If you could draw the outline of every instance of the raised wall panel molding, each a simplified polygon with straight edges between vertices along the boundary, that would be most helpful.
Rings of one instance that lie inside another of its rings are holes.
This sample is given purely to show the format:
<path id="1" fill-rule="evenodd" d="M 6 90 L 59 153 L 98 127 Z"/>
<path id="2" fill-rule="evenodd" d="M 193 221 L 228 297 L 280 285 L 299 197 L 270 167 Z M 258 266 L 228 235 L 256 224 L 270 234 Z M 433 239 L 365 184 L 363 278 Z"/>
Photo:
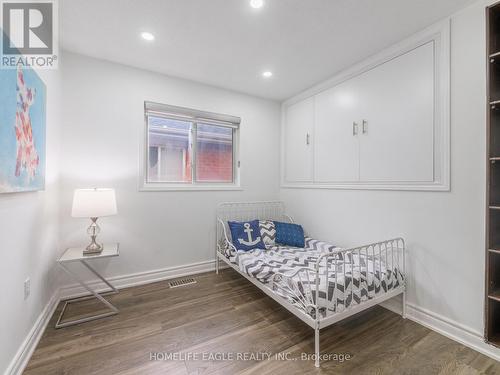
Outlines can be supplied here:
<path id="1" fill-rule="evenodd" d="M 294 188 L 399 190 L 450 191 L 450 19 L 432 26 L 352 67 L 330 79 L 282 103 L 281 188 Z M 315 107 L 313 135 L 310 148 L 314 155 L 312 163 L 303 163 L 311 166 L 309 179 L 289 179 L 293 165 L 288 165 L 287 155 L 293 152 L 287 139 L 288 125 L 286 115 L 288 109 L 312 100 Z M 332 107 L 325 111 L 325 107 L 345 91 L 358 91 L 356 99 L 364 103 L 348 102 L 348 96 L 344 101 L 344 107 Z M 413 104 L 414 97 L 405 98 L 404 87 L 414 89 L 414 95 L 420 95 L 421 103 Z M 412 72 L 423 77 L 422 82 L 433 80 L 427 87 L 416 88 L 420 80 L 412 78 Z M 382 93 L 386 89 L 385 102 L 376 95 L 378 82 Z M 386 78 L 393 71 L 401 77 L 392 82 Z M 400 110 L 398 117 L 391 118 L 390 108 L 394 108 L 394 115 Z M 330 117 L 333 124 L 342 124 L 341 128 L 329 125 Z M 351 128 L 352 123 L 358 124 L 356 131 Z M 404 75 L 405 67 L 409 67 L 411 71 Z M 411 111 L 406 118 L 402 115 Z M 419 63 L 415 63 L 412 59 L 418 59 Z M 372 101 L 381 101 L 377 105 Z M 383 153 L 384 148 L 390 152 Z M 387 149 L 394 146 L 394 150 Z"/>

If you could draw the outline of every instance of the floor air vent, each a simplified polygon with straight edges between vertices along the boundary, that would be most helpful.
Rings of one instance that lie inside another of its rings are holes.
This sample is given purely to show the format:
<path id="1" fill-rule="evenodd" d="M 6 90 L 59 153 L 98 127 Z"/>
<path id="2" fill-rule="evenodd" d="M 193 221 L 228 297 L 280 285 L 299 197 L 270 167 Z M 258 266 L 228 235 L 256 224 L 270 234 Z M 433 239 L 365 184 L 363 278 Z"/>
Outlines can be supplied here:
<path id="1" fill-rule="evenodd" d="M 195 282 L 197 281 L 193 278 L 182 278 L 184 279 L 179 279 L 169 282 L 169 286 L 170 288 L 174 288 L 188 285 L 197 283 Z"/>

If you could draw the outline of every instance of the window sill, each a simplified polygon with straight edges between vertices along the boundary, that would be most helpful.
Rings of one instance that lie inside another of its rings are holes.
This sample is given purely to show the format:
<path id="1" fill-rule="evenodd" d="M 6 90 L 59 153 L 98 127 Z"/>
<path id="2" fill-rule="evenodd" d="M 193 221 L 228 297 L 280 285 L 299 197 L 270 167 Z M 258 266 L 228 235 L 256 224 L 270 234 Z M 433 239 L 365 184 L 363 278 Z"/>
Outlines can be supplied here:
<path id="1" fill-rule="evenodd" d="M 184 185 L 180 184 L 176 185 L 168 184 L 146 184 L 139 187 L 139 192 L 146 192 L 179 191 L 241 191 L 244 189 L 238 185 L 215 185 L 211 184 L 203 185 Z"/>

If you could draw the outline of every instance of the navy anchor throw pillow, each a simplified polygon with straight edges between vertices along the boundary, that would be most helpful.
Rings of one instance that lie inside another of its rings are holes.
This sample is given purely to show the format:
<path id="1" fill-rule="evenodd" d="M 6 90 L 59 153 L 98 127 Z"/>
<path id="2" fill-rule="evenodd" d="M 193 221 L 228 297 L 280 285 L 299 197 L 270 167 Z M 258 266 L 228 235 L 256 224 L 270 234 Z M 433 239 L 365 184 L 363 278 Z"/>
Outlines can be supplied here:
<path id="1" fill-rule="evenodd" d="M 231 232 L 232 242 L 237 250 L 248 251 L 256 248 L 265 249 L 265 245 L 260 235 L 259 222 L 257 219 L 252 221 L 242 222 L 227 221 Z"/>

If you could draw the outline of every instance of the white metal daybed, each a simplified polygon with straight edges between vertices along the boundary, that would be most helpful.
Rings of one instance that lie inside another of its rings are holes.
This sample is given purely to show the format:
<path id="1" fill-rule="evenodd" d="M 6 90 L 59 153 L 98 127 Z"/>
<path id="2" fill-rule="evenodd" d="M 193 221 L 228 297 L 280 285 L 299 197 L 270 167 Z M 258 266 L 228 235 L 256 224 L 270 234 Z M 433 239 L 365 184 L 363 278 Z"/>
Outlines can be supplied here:
<path id="1" fill-rule="evenodd" d="M 319 333 L 321 329 L 396 296 L 403 293 L 403 302 L 402 317 L 406 315 L 405 276 L 405 243 L 401 237 L 353 248 L 340 248 L 306 237 L 306 247 L 302 249 L 277 246 L 271 250 L 255 250 L 248 252 L 237 252 L 230 239 L 227 221 L 270 220 L 288 222 L 294 222 L 286 213 L 283 202 L 237 202 L 220 204 L 217 216 L 216 272 L 219 272 L 219 259 L 238 272 L 273 299 L 315 330 L 315 366 L 319 367 L 320 360 Z"/>

